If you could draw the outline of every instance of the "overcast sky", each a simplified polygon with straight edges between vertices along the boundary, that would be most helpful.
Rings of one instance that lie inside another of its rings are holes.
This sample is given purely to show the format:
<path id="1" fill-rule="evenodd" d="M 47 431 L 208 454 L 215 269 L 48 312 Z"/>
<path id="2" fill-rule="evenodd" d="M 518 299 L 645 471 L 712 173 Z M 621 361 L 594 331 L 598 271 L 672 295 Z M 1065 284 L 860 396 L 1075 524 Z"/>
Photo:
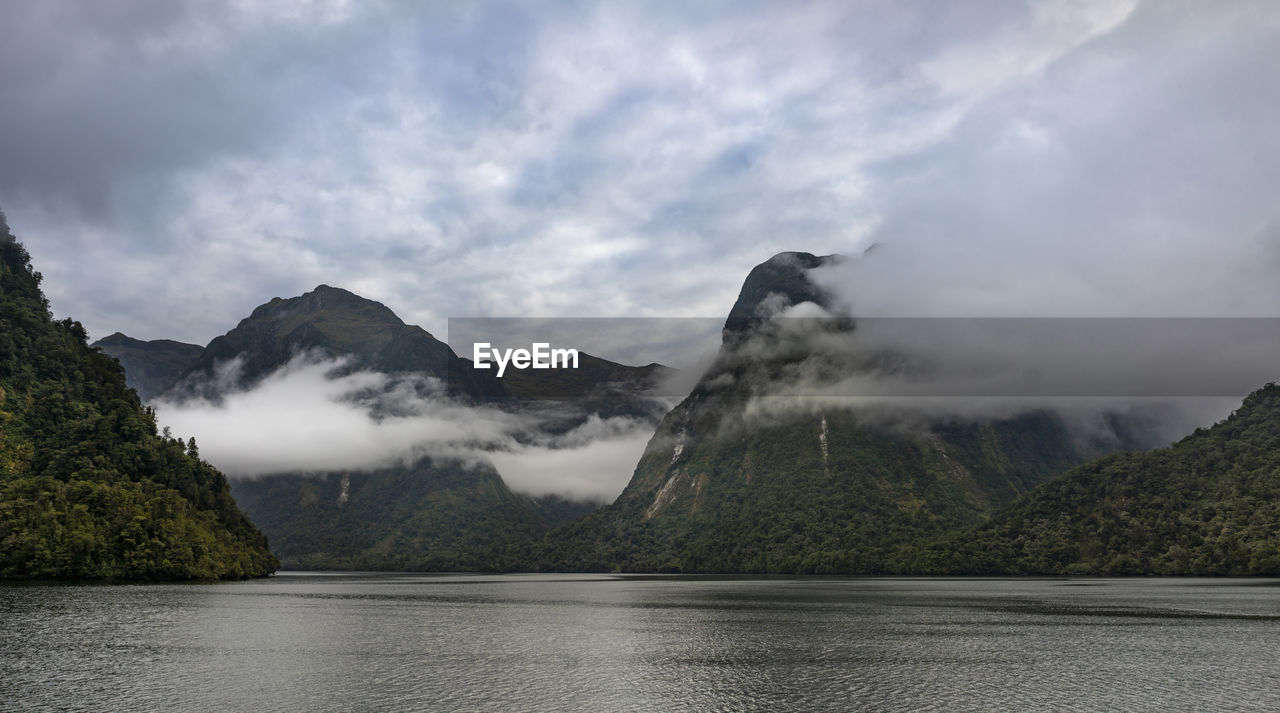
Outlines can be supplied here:
<path id="1" fill-rule="evenodd" d="M 882 243 L 886 268 L 835 274 L 859 306 L 881 314 L 1280 315 L 1280 4 L 1273 2 L 1134 2 L 526 3 L 63 1 L 8 3 L 0 27 L 0 207 L 31 252 L 57 315 L 81 319 L 95 339 L 112 332 L 206 343 L 273 296 L 291 297 L 326 282 L 380 301 L 441 337 L 448 317 L 465 316 L 718 316 L 726 314 L 748 269 L 780 250 L 854 253 Z"/>

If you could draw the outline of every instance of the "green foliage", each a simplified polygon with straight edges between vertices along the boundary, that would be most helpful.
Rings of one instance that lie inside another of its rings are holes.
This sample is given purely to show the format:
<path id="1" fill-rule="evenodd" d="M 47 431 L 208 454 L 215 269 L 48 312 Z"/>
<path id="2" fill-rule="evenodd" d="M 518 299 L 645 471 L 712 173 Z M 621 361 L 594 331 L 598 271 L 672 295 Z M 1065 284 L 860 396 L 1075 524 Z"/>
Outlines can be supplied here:
<path id="1" fill-rule="evenodd" d="M 425 571 L 492 569 L 494 564 L 489 551 L 516 540 L 531 539 L 550 527 L 546 518 L 531 498 L 512 493 L 492 468 L 455 462 L 425 459 L 408 466 L 397 466 L 373 472 L 330 473 L 323 476 L 283 475 L 236 481 L 233 487 L 238 502 L 271 539 L 275 551 L 286 568 Z"/>
<path id="2" fill-rule="evenodd" d="M 754 573 L 884 573 L 896 569 L 895 554 L 901 546 L 979 522 L 1023 492 L 1082 460 L 1059 420 L 1042 413 L 986 424 L 948 424 L 928 432 L 893 432 L 860 422 L 852 412 L 795 413 L 747 420 L 735 394 L 696 394 L 669 415 L 643 455 L 629 486 L 614 504 L 574 524 L 555 530 L 541 541 L 512 547 L 499 557 L 498 568 L 558 570 Z"/>
<path id="3" fill-rule="evenodd" d="M 28 254 L 7 232 L 0 244 L 0 575 L 7 577 L 101 577 L 188 579 L 234 578 L 269 574 L 277 565 L 262 536 L 235 506 L 222 473 L 190 454 L 183 443 L 156 435 L 155 414 L 143 407 L 115 360 L 88 346 L 84 328 L 72 319 L 53 321 Z"/>
<path id="4" fill-rule="evenodd" d="M 1248 397 L 1232 416 L 1209 429 L 1201 429 L 1171 447 L 1149 452 L 1112 455 L 1081 466 L 1040 487 L 985 524 L 900 553 L 900 571 L 921 574 L 1280 575 L 1280 387 L 1270 384 Z"/>
<path id="5" fill-rule="evenodd" d="M 214 579 L 262 576 L 266 557 L 248 548 L 218 521 L 216 512 L 198 509 L 177 491 L 157 486 L 151 481 L 111 483 L 83 480 L 59 481 L 47 476 L 0 481 L 0 576 L 25 578 Z"/>

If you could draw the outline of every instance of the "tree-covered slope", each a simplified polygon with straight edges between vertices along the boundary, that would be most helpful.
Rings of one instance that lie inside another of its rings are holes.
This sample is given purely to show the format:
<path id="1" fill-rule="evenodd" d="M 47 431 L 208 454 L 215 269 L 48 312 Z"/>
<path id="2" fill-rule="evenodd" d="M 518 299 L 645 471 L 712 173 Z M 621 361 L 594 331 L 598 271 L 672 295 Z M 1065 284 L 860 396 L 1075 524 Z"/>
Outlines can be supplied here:
<path id="1" fill-rule="evenodd" d="M 511 492 L 495 471 L 488 467 L 458 462 L 424 459 L 413 464 L 368 472 L 344 472 L 310 476 L 297 474 L 234 481 L 233 491 L 248 515 L 267 533 L 284 567 L 295 568 L 440 571 L 475 570 L 490 566 L 483 553 L 502 544 L 543 533 L 549 525 L 531 498 Z"/>
<path id="2" fill-rule="evenodd" d="M 127 384 L 136 390 L 143 401 L 149 401 L 172 387 L 185 372 L 197 361 L 204 351 L 203 347 L 167 339 L 144 341 L 116 332 L 91 344 L 118 360 L 125 370 Z"/>
<path id="3" fill-rule="evenodd" d="M 905 429 L 867 419 L 866 414 L 835 401 L 778 396 L 774 390 L 791 375 L 831 371 L 838 376 L 857 366 L 860 355 L 814 353 L 811 329 L 853 330 L 853 320 L 839 319 L 782 325 L 769 320 L 790 306 L 809 301 L 824 308 L 833 302 L 808 278 L 808 271 L 842 258 L 783 252 L 751 271 L 726 324 L 720 355 L 689 396 L 665 417 L 645 451 L 628 486 L 613 504 L 582 521 L 552 532 L 544 542 L 508 555 L 509 567 L 528 561 L 543 569 L 620 569 L 625 571 L 877 573 L 896 570 L 901 546 L 980 522 L 1019 495 L 1090 456 L 1090 447 L 1073 439 L 1058 417 L 1043 411 L 987 421 L 928 421 Z"/>
<path id="4" fill-rule="evenodd" d="M 194 445 L 158 436 L 153 414 L 142 406 L 114 359 L 87 346 L 84 328 L 72 320 L 53 321 L 28 254 L 0 219 L 0 576 L 12 578 L 214 579 L 265 576 L 277 566 L 262 535 L 235 506 L 223 475 L 195 456 Z"/>
<path id="5" fill-rule="evenodd" d="M 1246 398 L 1241 407 L 1226 420 L 1196 432 L 1170 447 L 1147 452 L 1116 454 L 1092 461 L 1042 485 L 985 524 L 926 547 L 914 548 L 903 556 L 905 572 L 945 574 L 1085 574 L 1280 575 L 1280 386 L 1270 384 Z"/>
<path id="6" fill-rule="evenodd" d="M 895 551 L 902 545 L 979 522 L 1019 494 L 1084 459 L 1057 418 L 1043 412 L 982 424 L 950 424 L 929 435 L 893 433 L 865 425 L 852 412 L 840 410 L 791 415 L 771 424 L 725 424 L 741 417 L 715 398 L 703 395 L 704 403 L 683 403 L 664 422 L 644 453 L 628 486 L 612 505 L 551 535 L 547 544 L 513 556 L 512 566 L 527 556 L 541 568 L 640 571 L 826 573 L 878 573 L 896 570 Z"/>

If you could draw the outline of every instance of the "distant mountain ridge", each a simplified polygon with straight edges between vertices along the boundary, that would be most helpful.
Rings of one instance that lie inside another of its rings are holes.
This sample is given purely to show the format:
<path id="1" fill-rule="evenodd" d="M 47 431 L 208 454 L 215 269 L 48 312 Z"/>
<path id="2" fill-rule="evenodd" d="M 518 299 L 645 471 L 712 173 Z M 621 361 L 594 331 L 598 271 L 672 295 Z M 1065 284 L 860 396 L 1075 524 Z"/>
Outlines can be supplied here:
<path id="1" fill-rule="evenodd" d="M 145 401 L 162 396 L 179 399 L 196 395 L 211 396 L 210 385 L 219 366 L 241 359 L 236 389 L 249 388 L 303 352 L 352 359 L 351 369 L 361 368 L 392 375 L 414 373 L 440 379 L 450 387 L 450 394 L 475 401 L 573 399 L 646 392 L 655 388 L 674 373 L 670 368 L 656 363 L 642 366 L 624 365 L 581 352 L 577 369 L 539 370 L 510 369 L 499 379 L 495 368 L 479 369 L 468 359 L 457 356 L 449 346 L 418 326 L 408 325 L 386 306 L 343 289 L 322 285 L 295 298 L 274 298 L 258 307 L 230 331 L 213 339 L 207 347 L 168 340 L 141 341 L 117 332 L 92 344 L 120 361 L 132 386 Z"/>
<path id="2" fill-rule="evenodd" d="M 124 368 L 128 385 L 136 390 L 143 401 L 149 401 L 172 387 L 184 373 L 196 363 L 204 351 L 204 347 L 166 339 L 144 341 L 131 338 L 118 331 L 91 344 L 119 361 Z"/>
<path id="3" fill-rule="evenodd" d="M 386 306 L 340 288 L 321 285 L 312 291 L 290 299 L 275 298 L 255 309 L 233 329 L 211 341 L 197 360 L 188 368 L 173 388 L 173 396 L 207 392 L 207 385 L 214 377 L 217 366 L 241 359 L 237 387 L 246 389 L 288 363 L 300 352 L 311 351 L 332 357 L 343 356 L 353 358 L 352 368 L 363 368 L 389 374 L 417 373 L 445 381 L 454 396 L 480 401 L 503 398 L 508 394 L 500 381 L 484 370 L 474 369 L 470 361 L 457 356 L 447 345 L 419 327 L 406 324 Z"/>

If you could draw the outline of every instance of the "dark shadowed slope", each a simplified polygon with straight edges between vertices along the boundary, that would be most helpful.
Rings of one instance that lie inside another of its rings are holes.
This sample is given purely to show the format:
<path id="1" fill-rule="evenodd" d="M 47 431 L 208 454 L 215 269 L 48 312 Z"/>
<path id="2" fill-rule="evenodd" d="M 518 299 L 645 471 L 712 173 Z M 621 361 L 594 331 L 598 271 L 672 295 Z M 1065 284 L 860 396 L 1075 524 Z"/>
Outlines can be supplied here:
<path id="1" fill-rule="evenodd" d="M 511 492 L 492 468 L 449 461 L 424 459 L 410 466 L 388 468 L 370 472 L 348 472 L 309 476 L 297 474 L 235 481 L 233 491 L 251 517 L 272 538 L 273 550 L 286 568 L 427 571 L 481 570 L 490 564 L 482 553 L 501 543 L 537 536 L 551 525 L 531 498 Z"/>
<path id="2" fill-rule="evenodd" d="M 146 341 L 138 340 L 117 332 L 95 342 L 91 346 L 99 348 L 105 353 L 117 359 L 125 369 L 127 384 L 138 392 L 139 397 L 145 402 L 163 393 L 173 386 L 184 373 L 193 366 L 203 353 L 204 347 L 166 339 Z"/>
<path id="3" fill-rule="evenodd" d="M 239 358 L 240 369 L 234 387 L 247 388 L 286 364 L 303 351 L 329 357 L 350 357 L 350 366 L 390 374 L 417 373 L 447 382 L 453 396 L 478 400 L 496 399 L 507 395 L 501 383 L 485 371 L 471 368 L 471 362 L 456 356 L 448 346 L 418 326 L 404 324 L 388 307 L 339 288 L 321 285 L 313 291 L 294 298 L 276 298 L 258 307 L 233 329 L 211 341 L 195 364 L 189 368 L 171 395 L 179 397 L 193 393 L 208 395 L 209 384 L 218 367 Z"/>

